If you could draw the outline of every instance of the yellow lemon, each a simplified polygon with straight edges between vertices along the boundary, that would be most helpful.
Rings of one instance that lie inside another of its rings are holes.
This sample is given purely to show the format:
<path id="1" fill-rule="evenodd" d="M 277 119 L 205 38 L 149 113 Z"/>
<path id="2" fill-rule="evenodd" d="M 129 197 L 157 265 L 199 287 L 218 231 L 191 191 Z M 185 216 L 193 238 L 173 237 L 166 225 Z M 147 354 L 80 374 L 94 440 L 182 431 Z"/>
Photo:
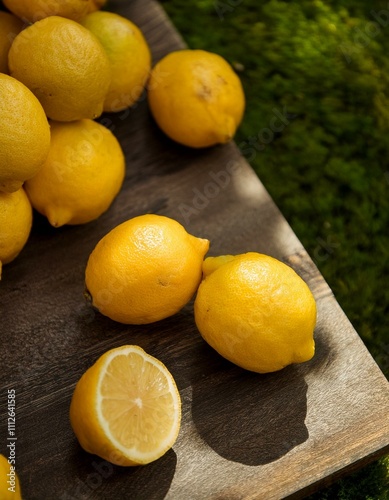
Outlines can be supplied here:
<path id="1" fill-rule="evenodd" d="M 12 192 L 18 190 L 26 179 L 30 178 L 36 174 L 42 166 L 48 155 L 50 144 L 50 129 L 43 109 L 38 100 L 27 87 L 15 79 L 5 74 L 0 74 L 0 191 Z"/>
<path id="2" fill-rule="evenodd" d="M 89 13 L 94 12 L 101 9 L 107 2 L 107 0 L 89 0 L 89 6 L 88 11 Z"/>
<path id="3" fill-rule="evenodd" d="M 196 324 L 204 340 L 225 358 L 243 368 L 256 372 L 263 373 L 277 371 L 290 364 L 305 362 L 313 357 L 315 348 L 313 336 L 316 320 L 316 304 L 313 296 L 307 285 L 296 273 L 293 269 L 278 260 L 266 255 L 250 252 L 242 255 L 232 256 L 210 257 L 203 262 L 204 279 L 199 287 L 194 306 Z"/>
<path id="4" fill-rule="evenodd" d="M 82 24 L 97 37 L 105 49 L 111 64 L 112 78 L 110 87 L 104 103 L 104 111 L 115 112 L 129 107 L 138 100 L 142 93 L 149 75 L 151 67 L 151 56 L 149 47 L 140 29 L 130 21 L 123 17 L 114 13 L 98 11 L 88 15 L 82 20 Z"/>
<path id="5" fill-rule="evenodd" d="M 65 224 L 82 224 L 94 220 L 107 210 L 118 193 L 122 185 L 125 174 L 125 161 L 123 152 L 119 143 L 111 131 L 93 120 L 86 119 L 69 123 L 57 122 L 51 122 L 51 145 L 48 157 L 38 174 L 25 183 L 26 190 L 33 206 L 37 211 L 46 216 L 53 227 L 59 227 Z"/>
<path id="6" fill-rule="evenodd" d="M 0 279 L 1 275 L 2 265 L 11 262 L 16 258 L 27 242 L 31 230 L 32 222 L 32 207 L 25 192 L 22 187 L 18 191 L 11 193 L 0 192 Z"/>
<path id="7" fill-rule="evenodd" d="M 86 269 L 86 287 L 94 305 L 101 313 L 116 321 L 129 324 L 145 324 L 160 320 L 176 313 L 192 298 L 201 280 L 201 264 L 209 246 L 209 241 L 188 234 L 182 225 L 170 218 L 153 214 L 148 214 L 133 218 L 119 225 L 102 238 L 90 255 Z"/>
<path id="8" fill-rule="evenodd" d="M 24 23 L 20 19 L 13 15 L 6 12 L 0 11 L 0 73 L 4 73 L 8 74 L 8 53 L 14 39 L 19 32 L 23 29 Z"/>
<path id="9" fill-rule="evenodd" d="M 245 98 L 240 80 L 226 60 L 216 54 L 200 50 L 180 50 L 169 54 L 165 57 L 153 68 L 148 86 L 148 100 L 151 111 L 159 127 L 172 139 L 187 146 L 198 148 L 210 146 L 220 143 L 226 143 L 232 139 L 243 116 L 245 104 Z"/>
<path id="10" fill-rule="evenodd" d="M 6 457 L 0 454 L 0 496 L 1 500 L 21 500 L 21 490 L 18 476 L 15 469 L 15 464 L 12 463 L 12 458 L 10 464 Z"/>
<path id="11" fill-rule="evenodd" d="M 172 447 L 179 433 L 181 417 L 181 400 L 174 378 L 164 364 L 137 346 L 127 345 L 105 352 L 83 375 L 77 384 L 72 399 L 70 409 L 70 419 L 72 427 L 81 446 L 87 451 L 115 464 L 125 466 L 143 465 L 158 459 Z"/>
<path id="12" fill-rule="evenodd" d="M 111 72 L 109 60 L 102 46 L 95 36 L 88 30 L 75 21 L 56 16 L 52 16 L 39 21 L 22 31 L 15 39 L 9 52 L 9 67 L 11 75 L 26 85 L 34 93 L 41 103 L 48 117 L 58 121 L 71 121 L 86 118 L 94 119 L 102 113 L 104 100 L 111 82 Z"/>
<path id="13" fill-rule="evenodd" d="M 77 21 L 87 14 L 89 7 L 89 0 L 48 0 L 3 0 L 4 5 L 12 12 L 21 19 L 28 22 L 33 23 L 47 17 L 56 15 L 59 16 Z"/>

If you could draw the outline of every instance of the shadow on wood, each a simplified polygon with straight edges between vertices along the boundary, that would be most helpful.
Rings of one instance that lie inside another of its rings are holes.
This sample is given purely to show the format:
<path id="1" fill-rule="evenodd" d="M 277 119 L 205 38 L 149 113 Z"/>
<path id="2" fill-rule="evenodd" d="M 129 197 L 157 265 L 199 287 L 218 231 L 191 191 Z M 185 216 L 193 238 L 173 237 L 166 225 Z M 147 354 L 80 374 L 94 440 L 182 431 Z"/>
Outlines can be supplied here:
<path id="1" fill-rule="evenodd" d="M 129 485 L 131 485 L 131 500 L 160 500 L 164 499 L 170 487 L 175 472 L 177 460 L 176 453 L 171 449 L 160 459 L 145 466 L 131 467 L 124 467 L 116 466 L 98 457 L 82 451 L 76 442 L 73 452 L 69 458 L 70 467 L 68 471 L 70 476 L 68 483 L 72 484 L 71 488 L 59 494 L 59 500 L 74 499 L 113 498 L 109 496 L 114 492 L 114 498 L 128 499 Z M 154 481 L 149 481 L 151 476 Z"/>
<path id="2" fill-rule="evenodd" d="M 263 375 L 253 373 L 234 367 L 223 377 L 216 375 L 199 384 L 193 384 L 193 395 L 192 412 L 193 420 L 200 435 L 212 449 L 225 459 L 253 466 L 266 464 L 275 461 L 308 439 L 309 435 L 305 423 L 307 408 L 307 385 L 303 377 L 296 367 L 291 366 L 277 373 Z"/>

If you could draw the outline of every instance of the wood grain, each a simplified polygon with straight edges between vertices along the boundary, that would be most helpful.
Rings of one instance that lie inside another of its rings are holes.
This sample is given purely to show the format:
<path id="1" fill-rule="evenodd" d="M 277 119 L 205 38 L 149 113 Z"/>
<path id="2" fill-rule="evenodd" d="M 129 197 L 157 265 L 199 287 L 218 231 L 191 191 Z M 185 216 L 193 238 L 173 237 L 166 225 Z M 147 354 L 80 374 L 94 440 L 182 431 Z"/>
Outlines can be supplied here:
<path id="1" fill-rule="evenodd" d="M 301 498 L 346 473 L 389 451 L 389 385 L 337 303 L 320 273 L 234 143 L 201 151 L 186 149 L 167 139 L 154 125 L 144 97 L 133 109 L 114 115 L 106 115 L 100 120 L 116 134 L 126 154 L 127 172 L 124 188 L 108 212 L 92 224 L 55 230 L 36 213 L 31 239 L 17 260 L 4 268 L 0 290 L 1 346 L 0 361 L 1 433 L 0 452 L 6 455 L 6 389 L 16 389 L 17 411 L 17 465 L 25 500 L 92 499 L 256 499 Z M 181 221 L 192 234 L 211 239 L 210 254 L 256 251 L 270 254 L 288 263 L 308 282 L 318 302 L 318 323 L 315 334 L 317 350 L 314 360 L 299 366 L 291 366 L 276 374 L 258 375 L 246 372 L 225 361 L 203 342 L 194 325 L 192 302 L 173 318 L 148 326 L 129 326 L 117 324 L 91 310 L 83 299 L 85 265 L 90 252 L 101 237 L 120 222 L 147 211 L 167 215 Z M 142 468 L 119 468 L 81 450 L 70 428 L 68 414 L 71 395 L 78 378 L 104 351 L 131 342 L 164 361 L 175 377 L 183 400 L 183 423 L 177 443 L 161 460 Z M 182 40 L 155 1 L 141 0 L 129 2 L 111 1 L 111 9 L 133 20 L 143 29 L 156 61 L 172 50 L 183 48 Z"/>

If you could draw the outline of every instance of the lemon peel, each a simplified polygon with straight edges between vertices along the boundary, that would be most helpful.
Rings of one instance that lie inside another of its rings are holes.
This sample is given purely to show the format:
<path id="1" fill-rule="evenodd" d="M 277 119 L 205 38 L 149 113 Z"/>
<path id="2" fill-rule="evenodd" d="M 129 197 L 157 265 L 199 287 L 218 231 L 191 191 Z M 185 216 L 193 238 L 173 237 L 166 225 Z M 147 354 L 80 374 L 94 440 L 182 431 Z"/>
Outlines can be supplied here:
<path id="1" fill-rule="evenodd" d="M 301 363 L 309 360 L 314 356 L 315 346 L 313 335 L 316 322 L 316 302 L 308 286 L 292 268 L 272 257 L 253 252 L 235 256 L 207 257 L 203 265 L 204 278 L 199 287 L 194 305 L 195 321 L 201 335 L 217 352 L 230 361 L 245 369 L 261 373 L 277 371 L 292 363 Z"/>

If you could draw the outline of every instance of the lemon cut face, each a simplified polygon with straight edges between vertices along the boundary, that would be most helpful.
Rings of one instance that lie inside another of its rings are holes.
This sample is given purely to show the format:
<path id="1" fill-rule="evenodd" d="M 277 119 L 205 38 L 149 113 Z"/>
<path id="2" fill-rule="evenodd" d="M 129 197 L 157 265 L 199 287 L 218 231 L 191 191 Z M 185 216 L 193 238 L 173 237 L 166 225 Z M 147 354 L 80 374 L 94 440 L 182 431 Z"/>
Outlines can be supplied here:
<path id="1" fill-rule="evenodd" d="M 118 465 L 129 466 L 146 464 L 158 459 L 172 447 L 179 433 L 181 417 L 181 400 L 174 378 L 163 363 L 137 346 L 123 346 L 107 352 L 82 376 L 75 389 L 70 408 L 70 418 L 73 429 L 81 445 L 85 450 Z"/>

